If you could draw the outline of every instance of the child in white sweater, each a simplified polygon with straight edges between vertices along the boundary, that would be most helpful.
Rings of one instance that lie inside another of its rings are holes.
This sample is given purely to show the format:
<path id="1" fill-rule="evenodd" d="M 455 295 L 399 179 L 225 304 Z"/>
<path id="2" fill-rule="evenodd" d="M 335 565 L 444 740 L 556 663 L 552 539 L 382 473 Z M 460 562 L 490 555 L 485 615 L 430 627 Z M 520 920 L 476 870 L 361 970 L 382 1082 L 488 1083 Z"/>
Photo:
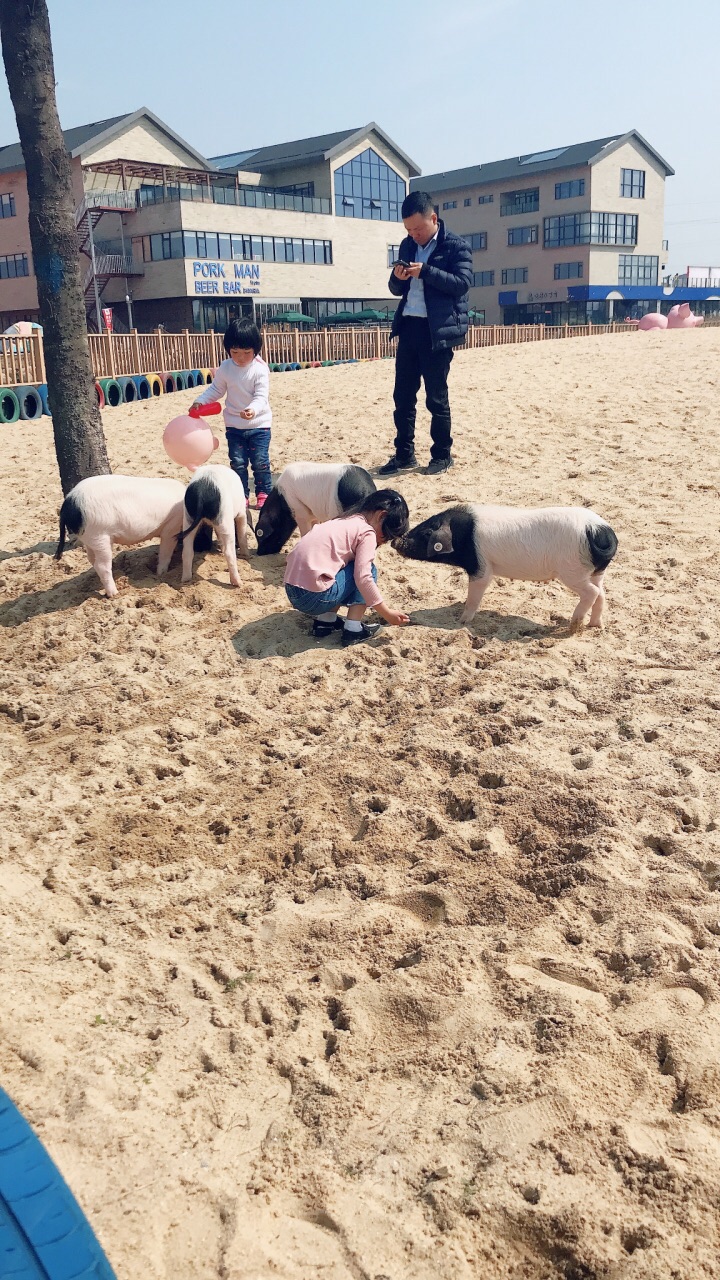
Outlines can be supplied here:
<path id="1" fill-rule="evenodd" d="M 269 373 L 267 364 L 260 357 L 262 341 L 258 328 L 248 319 L 232 320 L 224 336 L 224 345 L 229 357 L 217 368 L 213 381 L 195 401 L 195 405 L 217 402 L 226 395 L 224 417 L 231 468 L 240 476 L 249 506 L 249 484 L 248 463 L 252 467 L 255 489 L 257 510 L 261 509 L 272 486 L 269 452 L 272 416 L 269 404 Z"/>

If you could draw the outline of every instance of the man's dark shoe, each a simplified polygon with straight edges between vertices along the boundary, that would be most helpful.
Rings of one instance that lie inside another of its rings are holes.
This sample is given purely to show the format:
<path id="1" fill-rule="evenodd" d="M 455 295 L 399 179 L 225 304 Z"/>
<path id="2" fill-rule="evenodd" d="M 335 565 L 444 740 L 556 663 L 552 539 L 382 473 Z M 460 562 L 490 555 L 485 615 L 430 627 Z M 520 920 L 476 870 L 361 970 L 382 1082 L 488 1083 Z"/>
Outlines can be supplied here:
<path id="1" fill-rule="evenodd" d="M 344 628 L 341 642 L 343 647 L 349 647 L 370 639 L 376 635 L 379 629 L 379 624 L 362 624 L 362 631 L 350 631 Z"/>
<path id="2" fill-rule="evenodd" d="M 377 474 L 382 476 L 389 475 L 410 471 L 417 467 L 417 461 L 414 455 L 409 460 L 401 460 L 394 456 L 385 464 L 378 468 Z"/>
<path id="3" fill-rule="evenodd" d="M 450 456 L 440 459 L 433 459 L 424 470 L 424 474 L 429 475 L 436 475 L 441 474 L 449 470 L 454 464 L 454 459 Z"/>
<path id="4" fill-rule="evenodd" d="M 314 638 L 326 638 L 334 633 L 336 630 L 344 628 L 344 619 L 337 617 L 333 623 L 321 621 L 316 619 L 314 620 L 311 633 Z"/>

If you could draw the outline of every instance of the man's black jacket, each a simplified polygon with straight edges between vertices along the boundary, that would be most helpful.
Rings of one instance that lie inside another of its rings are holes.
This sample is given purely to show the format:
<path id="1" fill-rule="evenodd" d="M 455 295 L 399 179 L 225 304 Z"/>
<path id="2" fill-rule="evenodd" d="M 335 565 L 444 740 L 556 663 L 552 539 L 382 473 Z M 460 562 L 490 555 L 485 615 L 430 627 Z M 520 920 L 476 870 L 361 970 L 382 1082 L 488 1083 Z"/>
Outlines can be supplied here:
<path id="1" fill-rule="evenodd" d="M 452 347 L 460 343 L 468 330 L 468 292 L 473 275 L 471 250 L 466 241 L 445 227 L 443 220 L 439 220 L 437 242 L 435 249 L 427 263 L 423 264 L 420 276 L 423 284 L 428 321 L 434 350 Z M 402 299 L 397 308 L 391 330 L 391 337 L 397 337 L 410 284 L 410 280 L 400 281 L 392 272 L 389 283 L 390 292 Z M 399 258 L 407 262 L 415 262 L 417 246 L 410 236 L 404 238 L 400 246 Z"/>

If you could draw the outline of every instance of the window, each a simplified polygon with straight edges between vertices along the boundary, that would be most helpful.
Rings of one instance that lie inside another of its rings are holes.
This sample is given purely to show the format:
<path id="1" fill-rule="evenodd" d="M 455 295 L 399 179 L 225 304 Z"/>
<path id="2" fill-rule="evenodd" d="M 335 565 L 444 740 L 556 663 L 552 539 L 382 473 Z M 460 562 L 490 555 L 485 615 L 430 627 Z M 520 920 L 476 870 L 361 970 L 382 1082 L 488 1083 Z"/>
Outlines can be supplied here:
<path id="1" fill-rule="evenodd" d="M 29 276 L 28 256 L 25 254 L 14 254 L 0 257 L 0 279 Z"/>
<path id="2" fill-rule="evenodd" d="M 491 269 L 490 271 L 473 272 L 473 287 L 489 287 L 494 286 L 494 281 L 495 273 Z"/>
<path id="3" fill-rule="evenodd" d="M 530 226 L 518 227 L 508 229 L 507 238 L 508 246 L 534 244 L 538 242 L 538 225 L 528 225 Z"/>
<path id="4" fill-rule="evenodd" d="M 505 216 L 534 212 L 539 209 L 539 188 L 520 190 L 501 193 L 500 215 Z"/>
<path id="5" fill-rule="evenodd" d="M 620 196 L 640 199 L 644 198 L 645 192 L 645 171 L 636 169 L 626 169 L 621 169 L 620 190 Z"/>
<path id="6" fill-rule="evenodd" d="M 583 277 L 583 266 L 582 262 L 564 262 L 554 264 L 554 277 L 556 280 L 565 279 L 579 279 Z"/>
<path id="7" fill-rule="evenodd" d="M 400 222 L 401 218 L 400 209 L 406 194 L 406 183 L 371 147 L 334 171 L 335 212 L 337 216 L 371 219 Z"/>
<path id="8" fill-rule="evenodd" d="M 487 232 L 476 233 L 466 234 L 462 237 L 467 243 L 473 252 L 487 250 Z"/>
<path id="9" fill-rule="evenodd" d="M 392 267 L 398 261 L 400 246 L 398 245 L 387 245 L 387 263 L 388 267 Z"/>
<path id="10" fill-rule="evenodd" d="M 565 199 L 583 196 L 585 192 L 585 179 L 578 179 L 562 182 L 555 184 L 555 200 Z"/>
<path id="11" fill-rule="evenodd" d="M 623 285 L 647 285 L 656 286 L 658 282 L 659 257 L 649 255 L 624 255 L 619 255 L 618 284 Z"/>
<path id="12" fill-rule="evenodd" d="M 221 233 L 177 231 L 160 233 L 142 237 L 143 257 L 144 261 L 157 261 L 175 258 L 272 262 L 304 263 L 332 265 L 332 242 L 328 240 L 300 239 L 259 235 L 225 234 Z M 19 270 L 16 274 L 29 274 Z"/>
<path id="13" fill-rule="evenodd" d="M 609 213 L 585 212 L 544 218 L 544 247 L 558 247 L 582 244 L 620 244 L 635 245 L 637 241 L 638 216 Z"/>
<path id="14" fill-rule="evenodd" d="M 480 195 L 478 198 L 478 205 L 488 204 L 493 202 L 494 198 L 493 194 L 488 194 L 486 195 Z"/>
<path id="15" fill-rule="evenodd" d="M 512 268 L 510 269 L 503 269 L 501 275 L 501 281 L 502 285 L 513 284 L 527 283 L 528 277 L 528 268 Z"/>
<path id="16" fill-rule="evenodd" d="M 464 198 L 463 203 L 464 207 L 467 207 L 471 206 L 472 201 L 471 197 L 466 197 L 468 198 Z"/>
<path id="17" fill-rule="evenodd" d="M 457 201 L 455 200 L 453 201 L 449 201 L 443 202 L 442 207 L 443 211 L 457 208 Z"/>
<path id="18" fill-rule="evenodd" d="M 364 304 L 362 300 L 353 299 L 355 300 L 318 300 L 317 305 L 317 311 L 318 319 L 336 315 L 342 312 L 348 311 L 354 314 L 363 310 Z"/>
<path id="19" fill-rule="evenodd" d="M 7 218 L 16 216 L 15 201 L 15 196 L 12 193 L 0 195 L 0 218 Z"/>

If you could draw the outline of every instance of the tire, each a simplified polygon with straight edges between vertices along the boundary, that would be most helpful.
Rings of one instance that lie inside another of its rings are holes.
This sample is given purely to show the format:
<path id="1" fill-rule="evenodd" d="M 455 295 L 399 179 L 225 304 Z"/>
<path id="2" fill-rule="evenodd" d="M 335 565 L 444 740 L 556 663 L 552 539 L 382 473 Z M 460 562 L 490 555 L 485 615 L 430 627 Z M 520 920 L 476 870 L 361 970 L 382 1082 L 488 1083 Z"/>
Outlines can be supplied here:
<path id="1" fill-rule="evenodd" d="M 41 396 L 43 416 L 51 417 L 49 406 L 47 384 L 43 384 L 38 387 L 38 394 Z"/>
<path id="2" fill-rule="evenodd" d="M 152 392 L 149 380 L 145 375 L 135 375 L 132 379 L 136 388 L 136 399 L 142 401 L 148 400 L 152 398 Z"/>
<path id="3" fill-rule="evenodd" d="M 163 371 L 160 375 L 165 394 L 170 394 L 175 392 L 176 388 L 175 381 L 175 377 L 173 373 L 169 371 Z"/>
<path id="4" fill-rule="evenodd" d="M 115 1280 L 114 1274 L 88 1222 L 64 1180 L 37 1137 L 4 1091 L 0 1088 L 0 1275 L 11 1280 Z"/>
<path id="5" fill-rule="evenodd" d="M 150 387 L 151 394 L 151 398 L 155 398 L 164 394 L 164 383 L 162 377 L 156 373 L 149 373 L 144 375 Z"/>
<path id="6" fill-rule="evenodd" d="M 200 387 L 205 385 L 205 381 L 202 370 L 198 369 L 193 369 L 191 372 L 194 382 L 195 387 Z"/>
<path id="7" fill-rule="evenodd" d="M 96 394 L 98 399 L 98 408 L 103 409 L 106 403 L 103 389 L 99 381 L 96 381 L 94 385 L 95 385 Z"/>
<path id="8" fill-rule="evenodd" d="M 133 403 L 139 398 L 137 386 L 133 377 L 124 376 L 117 379 L 119 385 L 122 391 L 123 403 Z"/>
<path id="9" fill-rule="evenodd" d="M 120 385 L 114 378 L 102 378 L 100 383 L 105 399 L 105 406 L 109 408 L 117 407 L 123 403 L 123 393 Z"/>
<path id="10" fill-rule="evenodd" d="M 199 371 L 200 375 L 200 381 L 201 385 L 209 385 L 212 381 L 212 374 L 210 369 L 204 368 Z"/>
<path id="11" fill-rule="evenodd" d="M 195 373 L 194 371 L 184 371 L 183 375 L 186 381 L 186 387 L 189 389 L 193 389 L 197 384 Z"/>
<path id="12" fill-rule="evenodd" d="M 36 420 L 42 416 L 42 400 L 35 386 L 23 386 L 16 388 L 15 393 L 19 403 L 20 419 L 24 421 L 31 421 Z"/>
<path id="13" fill-rule="evenodd" d="M 19 402 L 14 390 L 10 388 L 0 388 L 0 422 L 4 425 L 10 425 L 16 423 L 20 415 L 20 407 Z"/>

